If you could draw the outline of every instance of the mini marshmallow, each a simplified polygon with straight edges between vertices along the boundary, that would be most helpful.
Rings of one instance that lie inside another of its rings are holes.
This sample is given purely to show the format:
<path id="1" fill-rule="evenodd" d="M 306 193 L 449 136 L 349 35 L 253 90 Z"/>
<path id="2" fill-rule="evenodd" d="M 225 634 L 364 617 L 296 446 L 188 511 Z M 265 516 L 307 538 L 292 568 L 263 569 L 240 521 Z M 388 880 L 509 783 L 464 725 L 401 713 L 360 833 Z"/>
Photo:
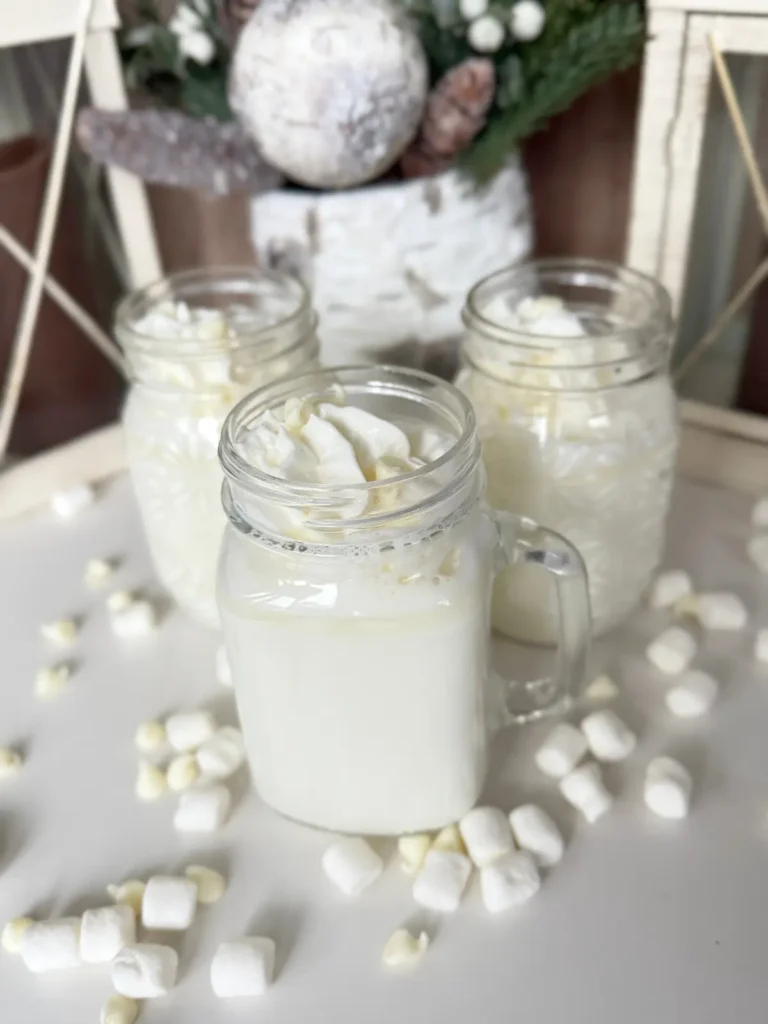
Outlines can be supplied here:
<path id="1" fill-rule="evenodd" d="M 167 792 L 167 782 L 165 773 L 155 765 L 143 760 L 139 762 L 134 789 L 136 797 L 143 802 L 154 802 Z"/>
<path id="2" fill-rule="evenodd" d="M 758 499 L 753 508 L 751 520 L 753 525 L 759 527 L 768 527 L 768 496 Z"/>
<path id="3" fill-rule="evenodd" d="M 166 995 L 175 985 L 178 966 L 178 955 L 174 949 L 164 945 L 145 943 L 140 943 L 123 948 L 112 962 L 111 973 L 112 984 L 118 994 L 134 999 L 151 999 Z"/>
<path id="4" fill-rule="evenodd" d="M 80 935 L 81 923 L 80 918 L 72 917 L 40 922 L 36 922 L 25 929 L 21 938 L 19 953 L 27 968 L 34 973 L 41 973 L 80 966 L 82 962 L 80 954 Z"/>
<path id="5" fill-rule="evenodd" d="M 596 703 L 609 701 L 618 696 L 619 688 L 612 678 L 606 674 L 601 674 L 594 679 L 587 686 L 584 691 L 584 696 L 590 701 Z"/>
<path id="6" fill-rule="evenodd" d="M 166 770 L 166 779 L 168 787 L 171 791 L 178 792 L 187 789 L 195 783 L 201 774 L 194 754 L 187 753 L 179 755 L 171 760 Z"/>
<path id="7" fill-rule="evenodd" d="M 513 849 L 512 835 L 508 819 L 504 812 L 495 807 L 478 807 L 464 815 L 459 824 L 460 832 L 470 858 L 477 867 L 484 867 Z"/>
<path id="8" fill-rule="evenodd" d="M 576 769 L 560 781 L 559 787 L 564 798 L 574 807 L 579 810 L 589 823 L 594 823 L 608 811 L 612 805 L 614 799 L 605 787 L 599 767 L 596 763 L 590 762 Z"/>
<path id="9" fill-rule="evenodd" d="M 112 629 L 115 635 L 122 639 L 132 639 L 145 637 L 154 632 L 158 624 L 157 610 L 150 600 L 141 598 L 134 600 L 126 607 L 110 613 L 110 618 Z"/>
<path id="10" fill-rule="evenodd" d="M 148 720 L 140 724 L 137 729 L 134 738 L 134 743 L 138 750 L 145 753 L 153 753 L 162 749 L 166 743 L 166 733 L 165 726 L 158 720 Z"/>
<path id="11" fill-rule="evenodd" d="M 96 589 L 102 586 L 111 578 L 115 570 L 115 564 L 105 559 L 94 558 L 89 560 L 86 566 L 84 574 L 84 581 L 87 586 L 92 589 Z"/>
<path id="12" fill-rule="evenodd" d="M 147 885 L 142 881 L 137 879 L 129 879 L 117 885 L 112 884 L 107 886 L 107 892 L 110 898 L 117 904 L 127 905 L 132 909 L 137 920 L 140 919 L 144 892 Z"/>
<path id="13" fill-rule="evenodd" d="M 139 1015 L 139 1006 L 136 1001 L 125 996 L 112 995 L 102 1007 L 100 1015 L 100 1024 L 135 1024 Z"/>
<path id="14" fill-rule="evenodd" d="M 349 896 L 357 896 L 380 876 L 383 870 L 383 861 L 364 839 L 351 837 L 338 840 L 325 850 L 322 860 L 322 867 L 328 878 L 343 892 Z"/>
<path id="15" fill-rule="evenodd" d="M 400 856 L 403 870 L 410 874 L 415 874 L 421 867 L 428 852 L 432 845 L 432 839 L 427 833 L 401 836 L 398 841 L 398 852 Z"/>
<path id="16" fill-rule="evenodd" d="M 23 759 L 21 754 L 17 751 L 9 747 L 0 746 L 0 780 L 18 774 L 23 764 Z"/>
<path id="17" fill-rule="evenodd" d="M 726 592 L 712 592 L 699 595 L 698 618 L 703 628 L 709 630 L 729 630 L 734 631 L 743 629 L 747 624 L 748 617 L 746 608 L 740 598 L 734 594 Z"/>
<path id="18" fill-rule="evenodd" d="M 482 868 L 480 872 L 480 882 L 483 902 L 488 912 L 497 913 L 518 906 L 530 899 L 540 889 L 540 876 L 533 858 L 528 852 L 510 852 L 493 863 Z"/>
<path id="19" fill-rule="evenodd" d="M 747 551 L 750 558 L 763 573 L 768 573 L 768 534 L 763 534 L 750 539 L 747 546 Z"/>
<path id="20" fill-rule="evenodd" d="M 451 913 L 457 910 L 473 869 L 471 860 L 463 854 L 432 849 L 427 855 L 423 866 L 414 883 L 413 894 L 415 901 L 425 908 L 444 913 Z"/>
<path id="21" fill-rule="evenodd" d="M 596 759 L 607 762 L 616 762 L 626 759 L 636 747 L 636 737 L 614 711 L 606 709 L 594 712 L 581 721 L 581 728 L 586 738 L 591 752 Z"/>
<path id="22" fill-rule="evenodd" d="M 437 835 L 432 843 L 432 849 L 444 852 L 466 854 L 467 850 L 462 838 L 458 825 L 453 824 L 443 828 Z"/>
<path id="23" fill-rule="evenodd" d="M 689 575 L 681 570 L 673 570 L 662 573 L 656 578 L 651 591 L 649 602 L 652 608 L 659 609 L 671 607 L 678 601 L 692 593 L 692 585 Z"/>
<path id="24" fill-rule="evenodd" d="M 212 833 L 218 830 L 226 821 L 231 805 L 231 794 L 224 784 L 217 784 L 188 789 L 181 794 L 178 807 L 175 814 L 173 823 L 177 831 L 191 833 Z"/>
<path id="25" fill-rule="evenodd" d="M 582 732 L 570 723 L 564 722 L 557 725 L 548 735 L 544 743 L 540 746 L 535 755 L 535 761 L 540 770 L 549 777 L 559 779 L 571 772 L 587 751 L 587 741 Z"/>
<path id="26" fill-rule="evenodd" d="M 679 599 L 673 606 L 672 611 L 674 616 L 680 618 L 687 617 L 698 618 L 699 612 L 699 595 L 692 593 Z"/>
<path id="27" fill-rule="evenodd" d="M 14 955 L 19 954 L 21 947 L 23 936 L 29 927 L 35 923 L 34 920 L 28 917 L 18 917 L 10 921 L 4 926 L 0 940 L 0 944 L 5 952 Z"/>
<path id="28" fill-rule="evenodd" d="M 706 672 L 696 669 L 686 671 L 678 682 L 665 696 L 665 702 L 668 709 L 674 714 L 683 718 L 692 718 L 706 714 L 710 709 L 718 694 L 718 682 Z"/>
<path id="29" fill-rule="evenodd" d="M 225 726 L 218 729 L 211 737 L 201 744 L 196 754 L 197 764 L 204 778 L 218 780 L 227 779 L 237 771 L 243 763 L 245 758 L 245 751 L 242 734 L 239 729 L 229 726 Z"/>
<path id="30" fill-rule="evenodd" d="M 76 638 L 78 633 L 78 623 L 73 619 L 64 619 L 42 624 L 40 628 L 41 633 L 44 638 L 60 646 L 68 646 L 72 644 Z"/>
<path id="31" fill-rule="evenodd" d="M 197 893 L 197 903 L 204 905 L 210 905 L 216 903 L 223 895 L 226 889 L 226 881 L 220 872 L 202 865 L 190 865 L 185 870 L 186 877 L 195 884 Z"/>
<path id="32" fill-rule="evenodd" d="M 552 867 L 561 860 L 564 850 L 564 840 L 556 824 L 542 808 L 533 804 L 526 804 L 518 807 L 511 811 L 509 817 L 510 824 L 515 841 L 521 849 L 531 854 L 538 865 L 545 868 Z"/>
<path id="33" fill-rule="evenodd" d="M 83 962 L 93 964 L 111 962 L 117 954 L 124 946 L 133 944 L 136 940 L 136 919 L 133 909 L 124 903 L 86 911 L 82 917 L 80 937 L 80 954 Z"/>
<path id="34" fill-rule="evenodd" d="M 135 595 L 130 591 L 125 589 L 121 589 L 110 594 L 106 601 L 107 608 L 110 614 L 125 611 L 133 604 L 136 599 Z"/>
<path id="35" fill-rule="evenodd" d="M 682 819 L 688 814 L 692 784 L 691 775 L 685 767 L 671 757 L 658 757 L 650 762 L 646 770 L 644 793 L 645 803 L 654 814 L 667 819 Z"/>
<path id="36" fill-rule="evenodd" d="M 217 680 L 222 686 L 228 687 L 232 687 L 233 683 L 231 669 L 226 649 L 223 645 L 217 649 L 215 663 L 215 672 Z"/>
<path id="37" fill-rule="evenodd" d="M 188 929 L 194 918 L 197 905 L 197 886 L 188 878 L 165 876 L 154 876 L 147 881 L 142 903 L 142 924 L 145 929 L 181 931 Z"/>
<path id="38" fill-rule="evenodd" d="M 422 957 L 429 945 L 429 935 L 423 931 L 416 938 L 407 928 L 398 929 L 389 937 L 382 952 L 382 963 L 388 967 L 395 967 L 412 966 Z"/>
<path id="39" fill-rule="evenodd" d="M 646 655 L 648 659 L 659 671 L 669 675 L 677 675 L 688 667 L 696 652 L 696 641 L 690 632 L 677 626 L 672 626 L 662 632 L 646 649 Z"/>
<path id="40" fill-rule="evenodd" d="M 95 501 L 95 492 L 93 487 L 86 483 L 82 483 L 66 490 L 57 492 L 52 496 L 51 505 L 54 513 L 63 519 L 72 519 Z"/>
<path id="41" fill-rule="evenodd" d="M 271 984 L 274 970 L 275 952 L 275 944 L 272 939 L 263 937 L 245 937 L 234 941 L 222 943 L 218 948 L 211 963 L 211 983 L 214 994 L 220 998 L 228 998 L 258 996 L 263 994 Z"/>
<path id="42" fill-rule="evenodd" d="M 214 735 L 217 729 L 217 724 L 211 712 L 200 710 L 187 712 L 180 712 L 169 716 L 165 723 L 167 739 L 170 745 L 175 751 L 182 753 L 195 750 Z"/>
<path id="43" fill-rule="evenodd" d="M 35 679 L 35 696 L 38 700 L 47 701 L 55 698 L 64 690 L 71 677 L 72 669 L 68 663 L 61 663 L 41 668 L 37 673 Z"/>
<path id="44" fill-rule="evenodd" d="M 757 632 L 755 643 L 754 652 L 755 659 L 760 663 L 768 664 L 768 629 L 762 629 Z"/>

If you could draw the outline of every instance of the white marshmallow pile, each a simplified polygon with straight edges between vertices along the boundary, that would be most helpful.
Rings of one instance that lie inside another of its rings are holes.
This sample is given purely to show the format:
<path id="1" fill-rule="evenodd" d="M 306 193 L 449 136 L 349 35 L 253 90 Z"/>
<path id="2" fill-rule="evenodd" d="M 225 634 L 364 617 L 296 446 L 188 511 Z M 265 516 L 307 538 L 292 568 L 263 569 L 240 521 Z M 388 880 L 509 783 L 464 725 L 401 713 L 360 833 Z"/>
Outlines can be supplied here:
<path id="1" fill-rule="evenodd" d="M 468 857 L 460 853 L 448 852 L 432 848 L 427 855 L 413 886 L 413 896 L 416 902 L 425 908 L 442 913 L 454 913 L 458 908 L 472 872 L 472 862 Z"/>
<path id="2" fill-rule="evenodd" d="M 63 519 L 72 519 L 95 502 L 95 490 L 90 484 L 82 483 L 65 490 L 56 492 L 51 499 L 51 506 L 55 514 Z"/>
<path id="3" fill-rule="evenodd" d="M 494 862 L 483 867 L 480 872 L 480 883 L 483 902 L 487 910 L 492 913 L 498 913 L 518 906 L 530 899 L 539 889 L 541 884 L 539 872 L 533 857 L 525 851 L 512 852 L 505 854 Z"/>
<path id="4" fill-rule="evenodd" d="M 23 931 L 19 947 L 19 953 L 27 969 L 34 973 L 44 973 L 77 967 L 82 963 L 80 949 L 81 920 L 77 916 L 41 922 L 34 922 Z"/>
<path id="5" fill-rule="evenodd" d="M 87 911 L 83 914 L 80 931 L 80 955 L 84 963 L 97 964 L 111 962 L 124 946 L 133 944 L 136 940 L 136 919 L 133 908 L 125 904 L 117 904 L 106 907 Z"/>
<path id="6" fill-rule="evenodd" d="M 570 773 L 560 780 L 559 787 L 562 794 L 569 804 L 578 810 L 590 824 L 594 823 L 611 809 L 613 798 L 603 781 L 599 766 L 593 762 L 588 762 Z"/>
<path id="7" fill-rule="evenodd" d="M 529 853 L 540 867 L 549 868 L 560 862 L 564 852 L 564 841 L 561 833 L 556 824 L 544 810 L 535 804 L 526 804 L 513 809 L 509 816 L 510 825 L 515 841 L 520 849 Z"/>
<path id="8" fill-rule="evenodd" d="M 665 697 L 666 706 L 673 714 L 683 718 L 692 718 L 701 716 L 707 713 L 717 698 L 718 690 L 718 683 L 712 676 L 702 670 L 692 669 L 682 674 L 674 687 L 668 691 Z"/>
<path id="9" fill-rule="evenodd" d="M 185 833 L 212 833 L 218 831 L 227 819 L 231 805 L 231 795 L 227 787 L 221 784 L 215 784 L 191 788 L 182 793 L 174 816 L 173 823 L 176 830 Z"/>
<path id="10" fill-rule="evenodd" d="M 650 762 L 646 770 L 644 796 L 646 804 L 653 813 L 665 819 L 683 819 L 688 813 L 693 780 L 687 769 L 677 761 L 669 757 L 658 757 Z"/>
<path id="11" fill-rule="evenodd" d="M 275 944 L 272 939 L 264 937 L 245 937 L 237 940 L 223 943 L 219 946 L 212 960 L 210 974 L 212 988 L 216 996 L 222 999 L 259 996 L 265 992 L 272 982 L 275 958 Z"/>
<path id="12" fill-rule="evenodd" d="M 585 736 L 591 753 L 598 760 L 608 762 L 617 762 L 626 759 L 636 747 L 636 737 L 615 712 L 606 709 L 594 712 L 582 720 L 581 728 Z"/>
<path id="13" fill-rule="evenodd" d="M 189 928 L 194 918 L 197 906 L 197 885 L 187 877 L 155 876 L 147 881 L 142 900 L 142 923 L 145 929 L 167 931 L 182 931 Z"/>
<path id="14" fill-rule="evenodd" d="M 579 729 L 567 722 L 563 722 L 554 727 L 535 754 L 535 761 L 539 769 L 548 776 L 554 779 L 561 779 L 573 770 L 586 753 L 588 748 L 587 739 Z"/>
<path id="15" fill-rule="evenodd" d="M 383 870 L 383 859 L 361 838 L 348 837 L 339 840 L 327 848 L 322 859 L 322 868 L 329 879 L 346 895 L 354 897 L 359 895 L 380 876 Z"/>
<path id="16" fill-rule="evenodd" d="M 696 652 L 697 646 L 695 639 L 689 631 L 677 626 L 671 626 L 665 630 L 648 646 L 646 653 L 648 660 L 661 672 L 668 675 L 676 675 L 684 671 L 690 664 Z"/>
<path id="17" fill-rule="evenodd" d="M 154 999 L 168 994 L 175 985 L 178 968 L 178 955 L 174 949 L 165 945 L 148 943 L 139 943 L 124 948 L 114 959 L 111 966 L 111 978 L 113 986 L 118 994 L 134 999 Z"/>
<path id="18" fill-rule="evenodd" d="M 651 590 L 649 601 L 651 607 L 658 609 L 671 608 L 681 600 L 691 594 L 693 590 L 690 578 L 683 570 L 672 570 L 661 573 L 655 580 Z"/>
<path id="19" fill-rule="evenodd" d="M 461 819 L 458 828 L 469 856 L 476 867 L 483 868 L 513 850 L 513 840 L 509 820 L 502 810 L 494 807 L 476 807 Z"/>

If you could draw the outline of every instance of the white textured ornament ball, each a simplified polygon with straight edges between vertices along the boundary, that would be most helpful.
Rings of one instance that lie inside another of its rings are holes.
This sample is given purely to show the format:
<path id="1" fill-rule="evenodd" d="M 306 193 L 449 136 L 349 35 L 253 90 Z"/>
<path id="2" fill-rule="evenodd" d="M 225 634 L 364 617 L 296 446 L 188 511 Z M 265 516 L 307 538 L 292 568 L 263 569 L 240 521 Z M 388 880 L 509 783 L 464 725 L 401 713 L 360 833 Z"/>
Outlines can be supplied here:
<path id="1" fill-rule="evenodd" d="M 513 36 L 516 40 L 523 42 L 533 41 L 540 36 L 545 26 L 546 16 L 543 6 L 536 0 L 520 0 L 511 7 L 510 18 L 510 29 Z"/>
<path id="2" fill-rule="evenodd" d="M 261 0 L 240 36 L 233 58 L 230 80 L 230 101 L 243 126 L 253 137 L 266 160 L 294 180 L 315 188 L 347 188 L 370 181 L 390 167 L 418 131 L 428 90 L 427 61 L 418 36 L 405 15 L 392 0 Z"/>

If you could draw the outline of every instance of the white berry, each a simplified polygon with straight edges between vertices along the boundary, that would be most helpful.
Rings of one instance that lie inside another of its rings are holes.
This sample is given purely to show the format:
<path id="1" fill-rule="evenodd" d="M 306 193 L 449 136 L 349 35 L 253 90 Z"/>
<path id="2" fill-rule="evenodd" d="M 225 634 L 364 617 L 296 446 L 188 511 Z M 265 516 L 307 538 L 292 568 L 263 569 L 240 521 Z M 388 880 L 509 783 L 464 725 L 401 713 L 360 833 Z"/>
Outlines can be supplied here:
<path id="1" fill-rule="evenodd" d="M 512 6 L 510 14 L 510 27 L 513 37 L 522 42 L 533 41 L 540 36 L 545 26 L 546 16 L 543 6 L 536 0 L 520 0 Z"/>
<path id="2" fill-rule="evenodd" d="M 459 11 L 463 19 L 467 21 L 472 21 L 486 13 L 489 6 L 489 0 L 459 0 Z"/>
<path id="3" fill-rule="evenodd" d="M 501 22 L 492 15 L 484 15 L 469 23 L 467 34 L 467 39 L 471 48 L 480 53 L 493 53 L 499 50 L 504 42 L 505 30 Z"/>

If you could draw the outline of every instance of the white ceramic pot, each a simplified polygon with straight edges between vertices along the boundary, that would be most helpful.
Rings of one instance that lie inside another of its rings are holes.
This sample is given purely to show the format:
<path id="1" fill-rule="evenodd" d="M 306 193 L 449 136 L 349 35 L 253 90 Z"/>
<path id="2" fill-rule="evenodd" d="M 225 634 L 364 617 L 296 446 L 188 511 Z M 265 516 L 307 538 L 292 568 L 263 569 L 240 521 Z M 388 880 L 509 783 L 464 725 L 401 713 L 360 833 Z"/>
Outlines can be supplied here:
<path id="1" fill-rule="evenodd" d="M 485 190 L 475 191 L 465 177 L 453 170 L 431 178 L 396 182 L 341 192 L 275 191 L 253 198 L 251 205 L 252 236 L 261 265 L 297 273 L 312 290 L 314 307 L 319 315 L 323 362 L 328 365 L 365 361 L 384 361 L 407 343 L 430 346 L 458 337 L 460 329 L 460 312 L 469 287 L 491 272 L 527 257 L 532 245 L 530 203 L 524 171 L 515 157 Z"/>

